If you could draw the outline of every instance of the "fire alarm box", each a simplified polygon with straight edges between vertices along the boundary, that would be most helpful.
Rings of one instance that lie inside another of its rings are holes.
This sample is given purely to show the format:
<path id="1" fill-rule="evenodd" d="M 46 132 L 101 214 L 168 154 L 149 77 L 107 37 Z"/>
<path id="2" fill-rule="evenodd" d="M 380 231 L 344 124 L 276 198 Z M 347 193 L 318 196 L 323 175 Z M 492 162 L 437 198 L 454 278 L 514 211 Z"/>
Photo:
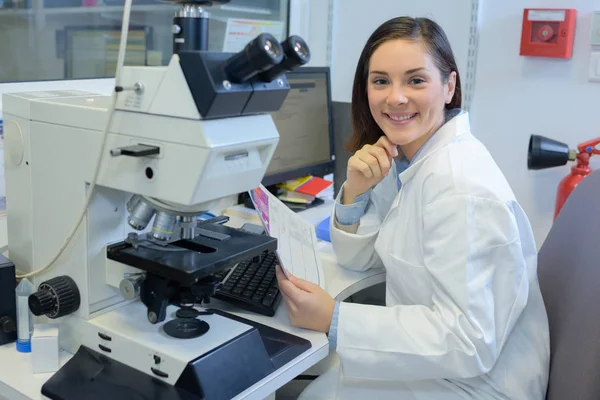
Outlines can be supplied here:
<path id="1" fill-rule="evenodd" d="M 525 56 L 563 58 L 571 58 L 573 47 L 575 30 L 576 14 L 576 9 L 524 9 L 520 55 Z"/>

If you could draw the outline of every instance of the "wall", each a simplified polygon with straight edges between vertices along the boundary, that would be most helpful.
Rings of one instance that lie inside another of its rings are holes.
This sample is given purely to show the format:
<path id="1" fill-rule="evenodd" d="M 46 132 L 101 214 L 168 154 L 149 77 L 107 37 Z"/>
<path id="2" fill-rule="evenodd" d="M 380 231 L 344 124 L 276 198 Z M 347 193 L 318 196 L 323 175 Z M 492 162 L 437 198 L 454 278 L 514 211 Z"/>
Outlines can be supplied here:
<path id="1" fill-rule="evenodd" d="M 541 134 L 574 146 L 583 141 L 600 136 L 600 83 L 588 82 L 588 65 L 590 57 L 590 27 L 592 11 L 600 9 L 600 4 L 595 0 L 528 0 L 526 7 L 557 8 L 577 8 L 578 15 L 573 59 L 567 60 L 526 58 L 519 56 L 519 50 L 523 3 L 519 0 L 483 0 L 480 11 L 478 59 L 474 98 L 471 110 L 473 132 L 488 148 L 507 177 L 517 197 L 531 220 L 538 246 L 542 244 L 552 224 L 556 187 L 561 179 L 569 173 L 569 166 L 540 171 L 528 171 L 526 167 L 528 142 L 531 134 Z M 593 166 L 598 168 L 600 160 L 595 160 Z"/>
<path id="2" fill-rule="evenodd" d="M 355 69 L 361 51 L 369 36 L 380 24 L 393 17 L 405 15 L 416 17 L 428 17 L 439 23 L 445 31 L 453 47 L 460 71 L 466 71 L 468 61 L 472 0 L 455 0 L 451 1 L 431 0 L 408 1 L 388 0 L 378 0 L 367 2 L 363 0 L 334 0 L 333 25 L 333 44 L 331 65 L 332 69 L 332 89 L 334 101 L 347 102 L 351 101 L 351 92 Z"/>
<path id="3" fill-rule="evenodd" d="M 330 54 L 329 41 L 330 17 L 330 3 L 335 0 L 290 0 L 290 19 L 289 31 L 290 35 L 296 34 L 303 38 L 307 43 L 311 52 L 311 59 L 307 66 L 328 66 Z"/>

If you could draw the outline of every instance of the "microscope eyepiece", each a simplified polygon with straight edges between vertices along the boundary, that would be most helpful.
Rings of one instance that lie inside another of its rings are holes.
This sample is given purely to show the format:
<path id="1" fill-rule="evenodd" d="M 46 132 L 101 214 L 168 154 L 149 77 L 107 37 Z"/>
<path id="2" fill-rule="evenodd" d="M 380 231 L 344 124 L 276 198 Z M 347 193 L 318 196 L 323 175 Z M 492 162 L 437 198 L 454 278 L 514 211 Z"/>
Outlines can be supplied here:
<path id="1" fill-rule="evenodd" d="M 244 49 L 234 55 L 226 61 L 223 67 L 227 77 L 231 82 L 238 83 L 245 82 L 256 75 L 265 71 L 280 63 L 284 57 L 284 52 L 282 46 L 271 34 L 263 33 L 258 36 L 246 45 Z"/>
<path id="2" fill-rule="evenodd" d="M 274 66 L 260 75 L 260 78 L 264 81 L 270 82 L 282 74 L 294 70 L 300 66 L 304 65 L 310 61 L 310 49 L 304 40 L 300 37 L 296 35 L 292 35 L 281 43 L 284 53 L 284 57 L 281 63 Z"/>
<path id="3" fill-rule="evenodd" d="M 292 35 L 283 42 L 282 45 L 285 54 L 285 58 L 282 63 L 289 69 L 294 69 L 309 62 L 310 60 L 310 50 L 308 46 L 304 40 L 300 37 L 296 35 Z"/>

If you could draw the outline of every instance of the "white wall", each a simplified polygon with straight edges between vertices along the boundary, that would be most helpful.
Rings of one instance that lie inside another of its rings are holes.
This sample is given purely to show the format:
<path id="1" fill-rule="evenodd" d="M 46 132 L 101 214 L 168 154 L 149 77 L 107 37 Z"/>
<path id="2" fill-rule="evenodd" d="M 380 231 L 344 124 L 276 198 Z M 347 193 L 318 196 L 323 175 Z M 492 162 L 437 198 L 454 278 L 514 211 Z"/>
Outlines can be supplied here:
<path id="1" fill-rule="evenodd" d="M 371 33 L 382 23 L 391 18 L 406 15 L 414 17 L 428 17 L 440 24 L 446 33 L 452 45 L 462 78 L 466 77 L 471 20 L 472 0 L 424 0 L 414 1 L 384 0 L 373 0 L 366 2 L 362 0 L 334 0 L 333 27 L 333 44 L 331 64 L 332 70 L 332 96 L 334 101 L 351 102 L 352 85 L 357 62 L 363 47 Z"/>
<path id="2" fill-rule="evenodd" d="M 334 0 L 290 0 L 290 23 L 289 30 L 290 35 L 296 34 L 303 38 L 307 43 L 311 52 L 311 59 L 307 66 L 329 66 L 329 39 L 330 17 L 329 18 L 330 3 Z"/>
<path id="3" fill-rule="evenodd" d="M 521 0 L 483 0 L 480 12 L 480 30 L 476 81 L 471 116 L 474 134 L 484 142 L 507 177 L 517 197 L 531 220 L 538 246 L 542 244 L 552 224 L 556 188 L 560 180 L 569 173 L 570 166 L 541 171 L 528 171 L 526 166 L 528 141 L 531 134 L 541 134 L 574 146 L 583 141 L 600 136 L 600 83 L 592 83 L 587 80 L 590 51 L 590 23 L 593 10 L 600 10 L 600 3 L 596 0 L 528 0 L 526 7 L 557 8 L 576 8 L 578 12 L 574 52 L 571 60 L 525 58 L 519 55 L 522 14 L 524 5 Z M 600 166 L 600 157 L 591 164 L 594 168 Z"/>

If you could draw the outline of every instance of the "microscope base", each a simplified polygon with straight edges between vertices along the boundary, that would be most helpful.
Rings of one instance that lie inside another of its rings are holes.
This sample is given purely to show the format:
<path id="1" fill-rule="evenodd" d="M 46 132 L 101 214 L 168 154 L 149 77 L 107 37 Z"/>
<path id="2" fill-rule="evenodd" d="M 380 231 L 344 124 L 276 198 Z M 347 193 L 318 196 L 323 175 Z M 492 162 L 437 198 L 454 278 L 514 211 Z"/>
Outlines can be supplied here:
<path id="1" fill-rule="evenodd" d="M 304 339 L 249 320 L 216 310 L 213 315 L 200 317 L 211 326 L 206 334 L 193 339 L 176 339 L 165 334 L 164 329 L 148 323 L 140 312 L 136 313 L 134 308 L 144 307 L 137 302 L 88 321 L 72 318 L 70 329 L 76 329 L 82 340 L 74 355 L 42 388 L 42 394 L 50 399 L 79 400 L 131 399 L 176 400 L 231 399 L 311 348 L 311 343 Z M 140 315 L 136 320 L 126 324 L 123 319 L 125 315 Z"/>

